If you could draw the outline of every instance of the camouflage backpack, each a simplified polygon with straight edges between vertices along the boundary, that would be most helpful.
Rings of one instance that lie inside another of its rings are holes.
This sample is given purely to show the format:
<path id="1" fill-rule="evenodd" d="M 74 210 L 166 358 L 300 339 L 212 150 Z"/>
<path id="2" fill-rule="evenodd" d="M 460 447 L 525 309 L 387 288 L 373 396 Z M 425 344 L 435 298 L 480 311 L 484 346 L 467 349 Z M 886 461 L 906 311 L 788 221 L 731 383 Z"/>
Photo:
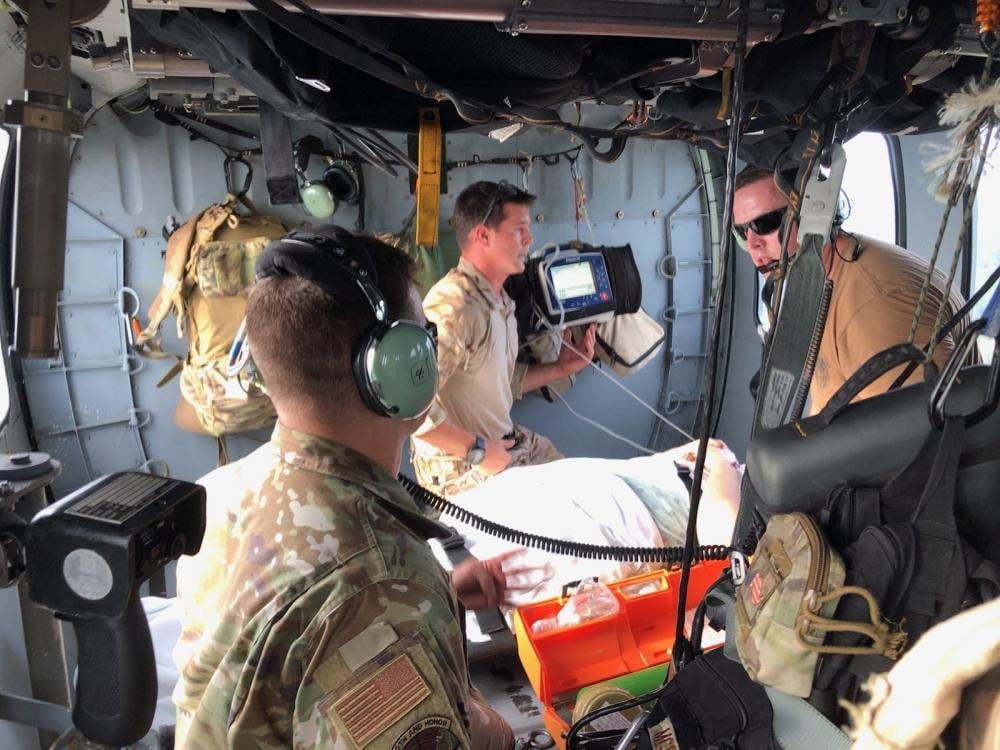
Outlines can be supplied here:
<path id="1" fill-rule="evenodd" d="M 255 213 L 241 215 L 236 212 L 237 198 L 230 193 L 222 204 L 214 204 L 196 215 L 172 234 L 168 240 L 162 285 L 148 312 L 149 323 L 136 337 L 137 348 L 149 357 L 165 356 L 159 342 L 159 327 L 170 312 L 176 315 L 178 335 L 188 339 L 188 355 L 159 382 L 161 387 L 179 372 L 182 398 L 196 413 L 197 425 L 186 425 L 182 418 L 184 403 L 179 404 L 177 421 L 181 426 L 218 436 L 266 427 L 274 422 L 276 415 L 270 399 L 259 389 L 228 376 L 226 367 L 229 351 L 244 316 L 247 294 L 254 281 L 255 262 L 269 241 L 285 235 L 286 229 L 276 218 Z"/>
<path id="2" fill-rule="evenodd" d="M 790 695 L 806 698 L 811 694 L 820 654 L 875 654 L 894 659 L 898 657 L 905 642 L 905 633 L 894 631 L 881 618 L 875 598 L 866 588 L 844 585 L 847 574 L 843 557 L 827 542 L 817 521 L 809 514 L 796 512 L 772 516 L 758 544 L 745 580 L 737 589 L 735 610 L 736 644 L 740 659 L 752 679 Z M 849 595 L 861 597 L 868 605 L 868 622 L 833 619 L 840 599 Z M 849 632 L 867 637 L 869 644 L 845 647 L 826 643 L 828 633 Z"/>

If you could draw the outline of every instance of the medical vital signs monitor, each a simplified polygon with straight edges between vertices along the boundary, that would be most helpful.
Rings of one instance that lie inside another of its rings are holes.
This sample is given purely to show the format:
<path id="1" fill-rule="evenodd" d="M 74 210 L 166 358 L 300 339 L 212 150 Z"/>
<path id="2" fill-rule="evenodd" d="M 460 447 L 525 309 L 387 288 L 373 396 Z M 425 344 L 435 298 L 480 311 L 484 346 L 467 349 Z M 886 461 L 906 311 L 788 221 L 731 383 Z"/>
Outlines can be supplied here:
<path id="1" fill-rule="evenodd" d="M 563 250 L 547 255 L 538 265 L 546 316 L 555 325 L 571 323 L 577 325 L 593 322 L 606 322 L 614 316 L 616 305 L 604 256 L 599 252 L 580 252 L 576 250 Z"/>

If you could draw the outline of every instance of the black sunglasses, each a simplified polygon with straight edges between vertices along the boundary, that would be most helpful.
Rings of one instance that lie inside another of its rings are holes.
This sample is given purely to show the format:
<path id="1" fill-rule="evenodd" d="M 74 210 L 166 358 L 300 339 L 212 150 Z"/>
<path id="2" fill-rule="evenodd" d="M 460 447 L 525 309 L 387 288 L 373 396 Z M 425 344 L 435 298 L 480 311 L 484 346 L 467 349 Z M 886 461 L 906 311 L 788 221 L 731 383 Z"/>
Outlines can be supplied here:
<path id="1" fill-rule="evenodd" d="M 505 180 L 500 180 L 496 185 L 480 224 L 487 225 L 493 212 L 498 206 L 522 193 L 520 189 Z"/>
<path id="2" fill-rule="evenodd" d="M 781 225 L 782 220 L 787 210 L 787 206 L 763 214 L 743 224 L 733 224 L 733 230 L 737 236 L 745 242 L 747 238 L 747 232 L 752 229 L 757 235 L 764 236 L 772 233 L 778 230 Z"/>

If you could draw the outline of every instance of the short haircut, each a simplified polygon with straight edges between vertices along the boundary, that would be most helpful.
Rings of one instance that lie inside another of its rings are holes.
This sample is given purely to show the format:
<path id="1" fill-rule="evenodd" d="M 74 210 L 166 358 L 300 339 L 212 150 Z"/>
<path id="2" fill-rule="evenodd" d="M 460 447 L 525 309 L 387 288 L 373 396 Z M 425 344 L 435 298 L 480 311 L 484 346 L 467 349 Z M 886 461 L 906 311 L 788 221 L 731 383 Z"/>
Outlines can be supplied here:
<path id="1" fill-rule="evenodd" d="M 366 327 L 375 321 L 370 305 L 360 292 L 337 298 L 305 279 L 297 276 L 271 277 L 258 280 L 250 291 L 246 311 L 246 334 L 251 346 L 251 354 L 269 392 L 276 402 L 308 404 L 326 411 L 339 410 L 360 402 L 351 369 L 353 348 Z M 411 318 L 414 313 L 410 296 L 416 264 L 404 252 L 371 237 L 356 236 L 351 239 L 358 251 L 369 255 L 378 282 L 377 286 L 386 301 L 388 321 Z M 314 233 L 331 234 L 320 227 L 309 230 Z"/>
<path id="2" fill-rule="evenodd" d="M 747 165 L 737 174 L 734 183 L 734 192 L 749 185 L 766 179 L 774 184 L 776 173 L 772 170 L 753 165 Z M 846 220 L 850 213 L 850 200 L 842 189 L 833 220 L 834 227 L 840 227 Z M 796 169 L 780 171 L 780 178 L 788 186 L 792 186 L 798 174 Z M 780 192 L 785 193 L 785 188 L 779 187 Z"/>
<path id="3" fill-rule="evenodd" d="M 735 177 L 735 186 L 734 190 L 738 190 L 749 185 L 765 179 L 773 183 L 774 179 L 774 171 L 772 170 L 753 165 L 748 165 L 741 170 Z"/>
<path id="4" fill-rule="evenodd" d="M 490 213 L 486 220 L 486 225 L 494 228 L 500 224 L 504 215 L 503 206 L 510 204 L 531 206 L 537 197 L 508 183 L 511 196 L 495 201 L 501 184 L 489 181 L 478 181 L 468 186 L 461 192 L 456 200 L 452 220 L 452 224 L 460 247 L 464 245 L 469 234 L 478 224 L 482 223 L 488 209 Z"/>

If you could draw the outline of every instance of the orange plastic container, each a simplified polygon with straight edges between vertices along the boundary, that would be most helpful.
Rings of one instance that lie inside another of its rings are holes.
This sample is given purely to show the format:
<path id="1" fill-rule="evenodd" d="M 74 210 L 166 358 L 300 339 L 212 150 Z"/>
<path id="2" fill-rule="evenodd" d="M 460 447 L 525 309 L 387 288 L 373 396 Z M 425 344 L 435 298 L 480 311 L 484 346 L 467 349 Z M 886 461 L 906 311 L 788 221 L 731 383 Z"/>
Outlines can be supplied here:
<path id="1" fill-rule="evenodd" d="M 529 681 L 544 708 L 543 721 L 560 748 L 565 748 L 563 737 L 569 726 L 557 710 L 557 705 L 568 717 L 577 692 L 584 687 L 670 661 L 678 608 L 680 570 L 648 573 L 608 584 L 619 603 L 619 612 L 576 625 L 538 633 L 532 633 L 532 625 L 537 621 L 555 616 L 566 600 L 557 598 L 518 608 L 514 617 L 514 629 L 519 656 Z M 695 608 L 703 597 L 705 591 L 719 576 L 726 565 L 726 561 L 709 561 L 692 566 L 685 611 Z M 654 583 L 653 592 L 633 593 L 647 588 Z"/>

